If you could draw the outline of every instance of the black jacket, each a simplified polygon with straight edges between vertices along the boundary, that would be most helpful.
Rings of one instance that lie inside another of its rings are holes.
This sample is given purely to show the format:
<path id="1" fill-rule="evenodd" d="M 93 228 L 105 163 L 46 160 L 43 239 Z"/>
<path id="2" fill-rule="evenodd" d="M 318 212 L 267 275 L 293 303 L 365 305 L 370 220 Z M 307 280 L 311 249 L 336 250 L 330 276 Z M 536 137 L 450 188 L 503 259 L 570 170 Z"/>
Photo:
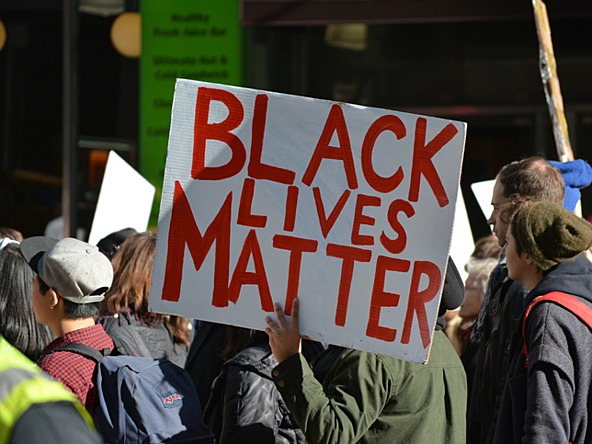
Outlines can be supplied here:
<path id="1" fill-rule="evenodd" d="M 222 324 L 200 321 L 190 345 L 185 365 L 185 369 L 188 371 L 193 381 L 202 405 L 205 406 L 208 400 L 213 380 L 217 377 L 221 370 L 224 361 L 221 357 L 221 353 L 227 342 L 227 326 Z"/>
<path id="2" fill-rule="evenodd" d="M 214 382 L 209 400 L 204 411 L 204 422 L 215 432 L 218 443 L 263 444 L 267 443 L 298 444 L 306 442 L 304 436 L 294 421 L 273 382 L 271 373 L 277 362 L 267 344 L 259 344 L 247 348 L 234 357 L 225 362 L 221 372 Z"/>
<path id="3" fill-rule="evenodd" d="M 224 362 L 221 356 L 222 351 L 226 345 L 227 341 L 227 325 L 203 321 L 198 321 L 196 330 L 189 349 L 185 365 L 185 368 L 189 373 L 197 390 L 200 400 L 204 406 L 208 400 L 212 384 L 214 380 L 219 374 L 222 368 Z M 323 345 L 315 341 L 304 339 L 302 342 L 302 353 L 310 363 L 311 361 L 324 350 Z"/>
<path id="4" fill-rule="evenodd" d="M 502 393 L 510 362 L 509 353 L 512 337 L 520 321 L 528 291 L 521 282 L 511 280 L 508 276 L 504 257 L 491 274 L 484 304 L 473 328 L 469 345 L 474 351 L 473 374 L 466 376 L 472 383 L 467 410 L 467 440 L 468 444 L 492 443 L 497 414 L 501 400 Z"/>

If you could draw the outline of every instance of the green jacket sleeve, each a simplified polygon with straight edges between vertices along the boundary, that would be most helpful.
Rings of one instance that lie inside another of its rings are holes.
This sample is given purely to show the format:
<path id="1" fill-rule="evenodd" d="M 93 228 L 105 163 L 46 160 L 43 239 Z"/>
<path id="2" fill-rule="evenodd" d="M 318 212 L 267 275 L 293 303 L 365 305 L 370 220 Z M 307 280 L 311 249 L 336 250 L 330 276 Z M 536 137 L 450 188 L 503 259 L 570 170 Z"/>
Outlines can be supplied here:
<path id="1" fill-rule="evenodd" d="M 345 349 L 336 360 L 326 378 L 325 387 L 315 378 L 311 369 L 301 354 L 294 355 L 276 367 L 273 372 L 274 381 L 293 416 L 305 435 L 308 442 L 321 443 L 353 443 L 359 440 L 379 416 L 395 391 L 393 376 L 378 355 L 351 349 Z"/>

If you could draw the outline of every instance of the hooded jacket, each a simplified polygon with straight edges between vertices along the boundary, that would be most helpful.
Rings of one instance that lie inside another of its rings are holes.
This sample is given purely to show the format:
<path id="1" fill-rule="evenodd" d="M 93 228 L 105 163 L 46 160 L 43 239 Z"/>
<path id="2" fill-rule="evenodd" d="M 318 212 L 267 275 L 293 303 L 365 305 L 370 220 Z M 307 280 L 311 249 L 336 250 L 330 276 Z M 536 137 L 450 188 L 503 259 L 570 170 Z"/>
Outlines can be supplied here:
<path id="1" fill-rule="evenodd" d="M 271 374 L 273 367 L 278 364 L 267 342 L 248 347 L 224 363 L 221 373 L 213 382 L 211 394 L 203 413 L 204 421 L 215 434 L 218 443 L 246 443 L 304 444 L 304 435 L 294 421 L 273 382 Z"/>
<path id="2" fill-rule="evenodd" d="M 510 364 L 508 377 L 505 383 L 495 431 L 494 443 L 524 442 L 535 443 L 592 443 L 592 428 L 590 424 L 592 372 L 592 332 L 578 317 L 566 309 L 551 302 L 544 302 L 536 305 L 529 314 L 525 331 L 525 337 L 528 348 L 528 364 L 526 368 L 523 352 L 522 321 L 513 336 L 510 352 Z M 526 308 L 537 297 L 557 290 L 577 297 L 592 309 L 592 265 L 581 262 L 564 262 L 551 269 L 527 296 L 525 303 Z"/>

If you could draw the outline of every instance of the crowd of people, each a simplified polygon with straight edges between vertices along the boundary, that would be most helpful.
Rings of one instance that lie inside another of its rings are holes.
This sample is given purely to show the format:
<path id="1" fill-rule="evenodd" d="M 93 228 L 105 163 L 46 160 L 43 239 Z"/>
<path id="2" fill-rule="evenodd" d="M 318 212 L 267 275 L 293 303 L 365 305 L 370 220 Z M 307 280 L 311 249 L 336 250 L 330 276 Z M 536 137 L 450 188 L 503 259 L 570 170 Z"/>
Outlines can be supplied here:
<path id="1" fill-rule="evenodd" d="M 592 401 L 592 268 L 589 252 L 592 247 L 592 224 L 574 213 L 580 189 L 592 183 L 592 169 L 584 160 L 560 163 L 532 157 L 506 164 L 497 175 L 492 197 L 493 212 L 488 219 L 494 234 L 477 240 L 471 258 L 464 266 L 468 276 L 463 282 L 452 258 L 448 261 L 438 316 L 427 363 L 419 364 L 380 354 L 304 340 L 299 335 L 299 299 L 295 298 L 289 320 L 276 304 L 276 320 L 266 316 L 260 331 L 149 312 L 148 307 L 156 240 L 154 232 L 117 231 L 94 246 L 74 238 L 25 237 L 13 227 L 0 230 L 0 443 L 105 443 L 91 416 L 97 407 L 96 362 L 62 347 L 78 343 L 103 352 L 123 343 L 132 355 L 169 360 L 189 373 L 204 411 L 200 417 L 220 443 L 566 443 L 592 443 L 588 407 Z"/>

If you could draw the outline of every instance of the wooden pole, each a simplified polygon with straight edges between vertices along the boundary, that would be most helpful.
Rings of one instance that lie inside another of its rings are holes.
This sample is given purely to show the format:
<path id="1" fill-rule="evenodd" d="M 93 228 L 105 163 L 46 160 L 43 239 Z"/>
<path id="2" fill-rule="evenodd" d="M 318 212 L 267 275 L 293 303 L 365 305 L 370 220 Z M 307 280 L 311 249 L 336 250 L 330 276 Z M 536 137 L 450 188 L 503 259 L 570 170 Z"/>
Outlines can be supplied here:
<path id="1" fill-rule="evenodd" d="M 557 151 L 559 160 L 563 162 L 569 161 L 574 159 L 569 137 L 558 76 L 556 70 L 556 63 L 553 48 L 550 29 L 546 7 L 542 0 L 532 0 L 539 43 L 539 66 L 545 94 L 550 114 Z"/>

